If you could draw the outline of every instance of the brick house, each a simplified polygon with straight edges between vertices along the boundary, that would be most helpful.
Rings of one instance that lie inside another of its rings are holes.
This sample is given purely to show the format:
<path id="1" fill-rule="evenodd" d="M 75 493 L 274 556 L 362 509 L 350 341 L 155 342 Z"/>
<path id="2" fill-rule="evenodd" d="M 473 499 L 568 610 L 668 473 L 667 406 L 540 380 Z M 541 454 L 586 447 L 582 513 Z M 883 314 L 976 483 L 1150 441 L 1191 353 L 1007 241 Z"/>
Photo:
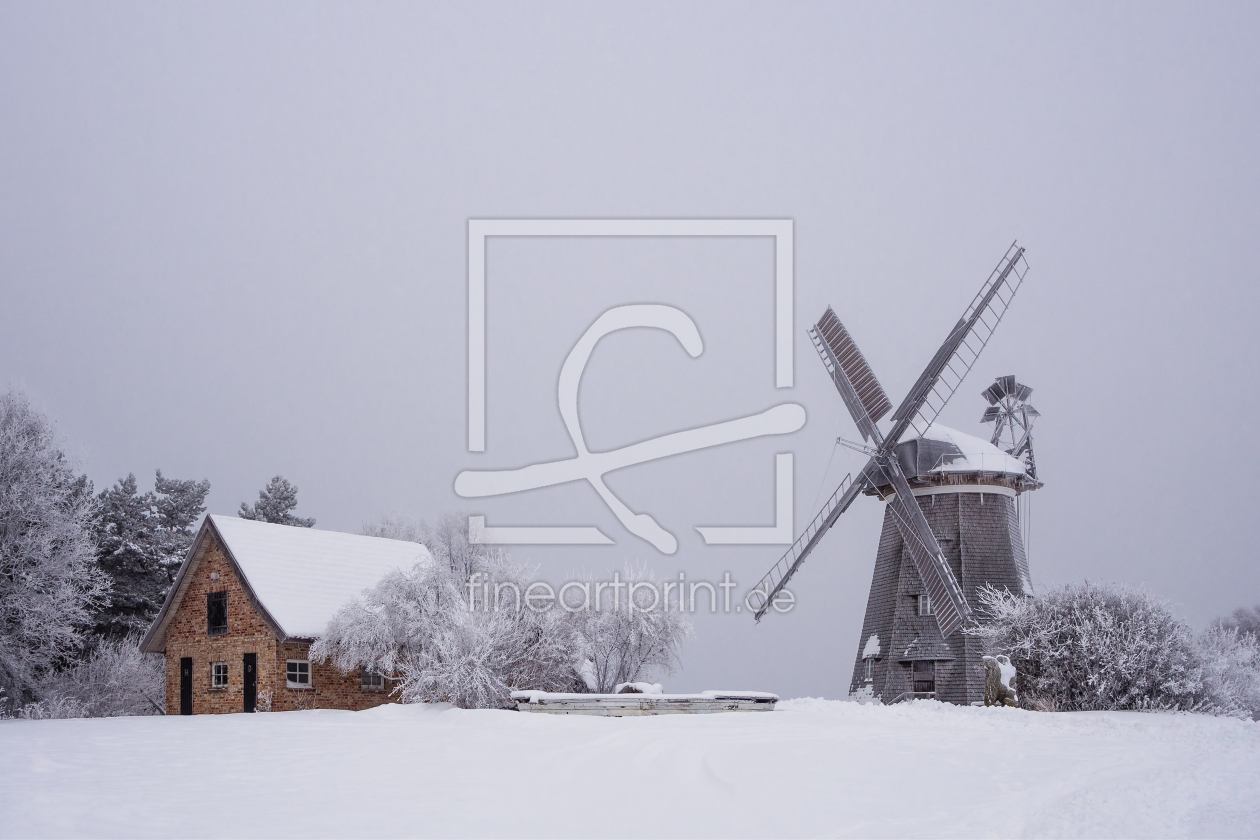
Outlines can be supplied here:
<path id="1" fill-rule="evenodd" d="M 388 702 L 387 682 L 379 673 L 344 673 L 331 666 L 311 663 L 307 652 L 337 610 L 358 594 L 376 583 L 389 571 L 432 561 L 427 548 L 417 543 L 258 522 L 230 516 L 211 515 L 205 519 L 177 575 L 164 604 L 141 643 L 142 651 L 165 653 L 168 713 L 190 714 L 296 710 L 314 708 L 361 710 Z"/>

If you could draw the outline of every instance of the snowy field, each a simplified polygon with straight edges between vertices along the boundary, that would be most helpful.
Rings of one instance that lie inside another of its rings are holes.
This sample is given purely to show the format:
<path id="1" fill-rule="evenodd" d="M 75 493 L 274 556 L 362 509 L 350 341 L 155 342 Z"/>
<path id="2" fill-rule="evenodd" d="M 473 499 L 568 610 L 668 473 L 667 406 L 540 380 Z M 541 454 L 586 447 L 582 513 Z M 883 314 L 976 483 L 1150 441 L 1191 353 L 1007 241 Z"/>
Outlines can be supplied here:
<path id="1" fill-rule="evenodd" d="M 7 837 L 263 837 L 480 836 L 648 837 L 677 836 L 1260 837 L 1260 724 L 1192 715 L 1117 713 L 1038 714 L 1006 709 L 958 708 L 925 701 L 887 708 L 807 699 L 784 702 L 772 713 L 626 718 L 569 717 L 417 706 L 388 706 L 360 713 L 325 711 L 225 716 L 0 722 L 0 835 Z"/>

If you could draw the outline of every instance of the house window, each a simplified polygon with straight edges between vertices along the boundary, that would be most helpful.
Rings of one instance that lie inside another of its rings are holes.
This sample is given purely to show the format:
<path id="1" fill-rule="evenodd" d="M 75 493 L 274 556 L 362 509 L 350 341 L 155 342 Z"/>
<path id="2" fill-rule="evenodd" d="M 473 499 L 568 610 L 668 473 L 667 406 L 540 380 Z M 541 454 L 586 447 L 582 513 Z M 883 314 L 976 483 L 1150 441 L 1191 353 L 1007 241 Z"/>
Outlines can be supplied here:
<path id="1" fill-rule="evenodd" d="M 226 689 L 228 685 L 228 667 L 226 662 L 213 662 L 211 665 L 211 689 Z"/>
<path id="2" fill-rule="evenodd" d="M 873 681 L 874 658 L 868 658 L 864 660 L 864 679 L 867 683 Z"/>
<path id="3" fill-rule="evenodd" d="M 923 616 L 932 616 L 933 614 L 932 605 L 929 594 L 920 594 L 918 597 L 918 615 Z"/>
<path id="4" fill-rule="evenodd" d="M 228 633 L 227 591 L 222 591 L 207 594 L 207 629 L 208 635 L 223 635 Z"/>
<path id="5" fill-rule="evenodd" d="M 920 693 L 935 692 L 935 682 L 936 662 L 928 660 L 920 660 L 913 663 L 913 692 Z"/>
<path id="6" fill-rule="evenodd" d="M 306 660 L 287 660 L 286 673 L 287 686 L 294 688 L 303 688 L 310 687 L 310 663 Z"/>
<path id="7" fill-rule="evenodd" d="M 364 691 L 384 691 L 384 679 L 381 673 L 372 671 L 365 669 L 361 669 L 361 689 Z"/>

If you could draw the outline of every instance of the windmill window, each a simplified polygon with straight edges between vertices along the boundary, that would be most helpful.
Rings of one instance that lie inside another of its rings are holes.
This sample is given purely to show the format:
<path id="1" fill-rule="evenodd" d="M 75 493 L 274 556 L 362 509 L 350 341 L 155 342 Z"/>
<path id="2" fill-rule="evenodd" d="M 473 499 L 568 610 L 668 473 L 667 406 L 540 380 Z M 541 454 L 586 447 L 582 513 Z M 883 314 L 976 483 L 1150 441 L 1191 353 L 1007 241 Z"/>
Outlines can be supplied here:
<path id="1" fill-rule="evenodd" d="M 310 679 L 310 664 L 308 660 L 287 660 L 286 667 L 286 686 L 292 688 L 309 688 L 311 684 Z"/>
<path id="2" fill-rule="evenodd" d="M 217 689 L 222 690 L 228 688 L 228 666 L 226 662 L 215 662 L 211 664 L 211 689 Z"/>
<path id="3" fill-rule="evenodd" d="M 935 682 L 936 662 L 929 660 L 921 660 L 913 662 L 913 683 L 912 690 L 917 693 L 935 692 Z"/>
<path id="4" fill-rule="evenodd" d="M 364 691 L 384 691 L 384 678 L 381 673 L 365 669 L 361 669 L 361 689 Z"/>
<path id="5" fill-rule="evenodd" d="M 932 616 L 933 614 L 932 604 L 929 595 L 925 594 L 920 594 L 918 597 L 918 616 Z"/>
<path id="6" fill-rule="evenodd" d="M 864 681 L 869 682 L 873 681 L 874 658 L 868 658 L 864 660 Z"/>
<path id="7" fill-rule="evenodd" d="M 227 591 L 208 593 L 207 598 L 207 629 L 208 635 L 227 635 L 228 628 Z"/>

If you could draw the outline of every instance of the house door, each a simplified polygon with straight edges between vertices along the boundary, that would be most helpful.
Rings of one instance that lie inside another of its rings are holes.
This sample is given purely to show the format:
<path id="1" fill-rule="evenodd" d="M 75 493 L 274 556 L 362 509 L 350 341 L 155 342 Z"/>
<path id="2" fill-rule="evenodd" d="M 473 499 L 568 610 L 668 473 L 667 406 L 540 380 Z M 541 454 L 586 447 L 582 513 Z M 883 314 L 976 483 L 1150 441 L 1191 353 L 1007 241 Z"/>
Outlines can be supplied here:
<path id="1" fill-rule="evenodd" d="M 257 680 L 257 653 L 245 653 L 243 658 L 244 688 L 244 712 L 251 713 L 256 712 Z"/>
<path id="2" fill-rule="evenodd" d="M 180 715 L 193 715 L 192 700 L 192 677 L 193 661 L 191 657 L 185 657 L 180 659 Z"/>

